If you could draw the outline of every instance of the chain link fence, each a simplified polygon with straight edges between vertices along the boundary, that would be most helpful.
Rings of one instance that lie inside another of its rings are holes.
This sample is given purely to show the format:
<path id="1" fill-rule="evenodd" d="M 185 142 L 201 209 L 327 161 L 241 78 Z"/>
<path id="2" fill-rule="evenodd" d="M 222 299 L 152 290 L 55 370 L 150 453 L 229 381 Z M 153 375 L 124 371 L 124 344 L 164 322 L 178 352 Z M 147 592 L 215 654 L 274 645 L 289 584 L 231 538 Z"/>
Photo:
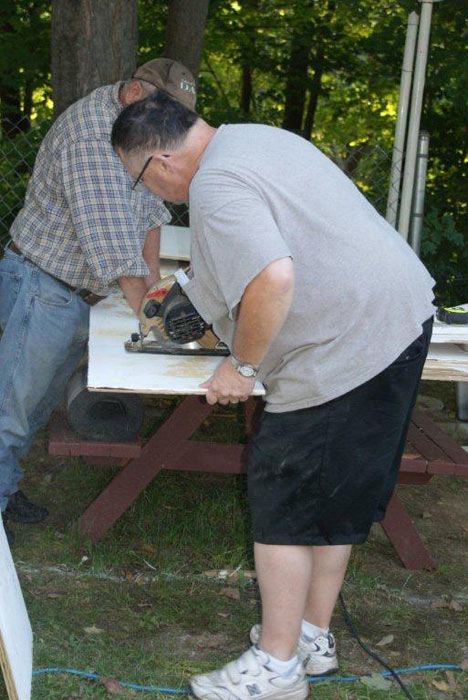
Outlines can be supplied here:
<path id="1" fill-rule="evenodd" d="M 4 245 L 8 239 L 10 226 L 23 204 L 26 187 L 34 165 L 34 161 L 41 142 L 52 122 L 44 121 L 26 130 L 4 121 L 0 141 L 0 244 Z M 321 146 L 322 150 L 347 174 L 381 213 L 385 213 L 391 161 L 391 151 L 373 143 L 367 142 L 356 145 L 344 147 L 337 144 Z M 183 226 L 190 224 L 186 205 L 169 205 L 173 224 Z"/>

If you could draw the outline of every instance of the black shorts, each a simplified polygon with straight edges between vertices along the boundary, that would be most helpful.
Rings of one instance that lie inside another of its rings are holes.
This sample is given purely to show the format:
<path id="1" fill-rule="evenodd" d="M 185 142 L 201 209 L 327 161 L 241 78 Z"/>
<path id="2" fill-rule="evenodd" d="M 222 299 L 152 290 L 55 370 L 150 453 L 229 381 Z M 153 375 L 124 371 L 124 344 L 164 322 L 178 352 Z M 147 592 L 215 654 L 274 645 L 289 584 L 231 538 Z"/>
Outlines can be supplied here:
<path id="1" fill-rule="evenodd" d="M 254 437 L 248 459 L 248 490 L 252 517 L 254 541 L 266 544 L 329 545 L 363 543 L 368 536 L 372 523 L 383 519 L 395 486 L 409 424 L 432 331 L 432 318 L 423 324 L 423 333 L 386 369 L 366 383 L 335 399 L 319 406 L 282 413 L 263 412 L 258 433 Z"/>

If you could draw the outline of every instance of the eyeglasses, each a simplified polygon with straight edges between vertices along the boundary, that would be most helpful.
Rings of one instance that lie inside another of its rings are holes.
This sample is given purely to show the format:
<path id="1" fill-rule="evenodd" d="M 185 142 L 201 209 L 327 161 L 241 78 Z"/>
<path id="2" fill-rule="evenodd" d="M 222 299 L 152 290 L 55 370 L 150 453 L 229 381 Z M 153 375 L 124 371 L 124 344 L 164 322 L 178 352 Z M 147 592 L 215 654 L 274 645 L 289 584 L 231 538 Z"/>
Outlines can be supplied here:
<path id="1" fill-rule="evenodd" d="M 153 157 L 153 155 L 149 156 L 139 174 L 135 180 L 131 188 L 133 191 L 137 187 L 141 180 L 147 168 Z"/>

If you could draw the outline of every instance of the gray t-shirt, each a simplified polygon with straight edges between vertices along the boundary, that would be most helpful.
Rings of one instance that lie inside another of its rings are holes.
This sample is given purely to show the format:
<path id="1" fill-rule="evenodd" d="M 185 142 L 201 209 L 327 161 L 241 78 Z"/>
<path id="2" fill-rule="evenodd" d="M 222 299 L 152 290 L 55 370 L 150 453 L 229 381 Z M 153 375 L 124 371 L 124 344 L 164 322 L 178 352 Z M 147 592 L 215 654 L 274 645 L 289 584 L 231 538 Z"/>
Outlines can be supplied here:
<path id="1" fill-rule="evenodd" d="M 388 366 L 421 332 L 421 324 L 433 314 L 432 291 L 434 281 L 407 243 L 376 211 L 348 178 L 312 144 L 289 132 L 268 126 L 248 124 L 220 126 L 206 150 L 190 188 L 190 220 L 192 235 L 192 278 L 184 289 L 205 320 L 212 324 L 218 336 L 232 348 L 238 305 L 249 282 L 274 260 L 291 256 L 295 270 L 295 290 L 290 310 L 283 326 L 262 362 L 258 378 L 266 387 L 266 411 L 279 412 L 319 405 L 345 393 L 370 379 Z"/>

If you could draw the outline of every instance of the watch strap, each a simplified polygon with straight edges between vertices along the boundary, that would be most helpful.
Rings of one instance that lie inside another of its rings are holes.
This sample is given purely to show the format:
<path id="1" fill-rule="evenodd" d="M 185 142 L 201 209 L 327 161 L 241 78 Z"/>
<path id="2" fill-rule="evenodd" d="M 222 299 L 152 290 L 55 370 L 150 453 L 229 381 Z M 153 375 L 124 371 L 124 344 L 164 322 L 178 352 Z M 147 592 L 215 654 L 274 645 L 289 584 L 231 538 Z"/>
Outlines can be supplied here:
<path id="1" fill-rule="evenodd" d="M 247 376 L 254 377 L 258 374 L 259 368 L 255 366 L 245 362 L 240 361 L 232 352 L 230 356 L 231 362 L 238 372 L 243 376 Z M 248 369 L 248 374 L 243 374 L 242 368 Z"/>

